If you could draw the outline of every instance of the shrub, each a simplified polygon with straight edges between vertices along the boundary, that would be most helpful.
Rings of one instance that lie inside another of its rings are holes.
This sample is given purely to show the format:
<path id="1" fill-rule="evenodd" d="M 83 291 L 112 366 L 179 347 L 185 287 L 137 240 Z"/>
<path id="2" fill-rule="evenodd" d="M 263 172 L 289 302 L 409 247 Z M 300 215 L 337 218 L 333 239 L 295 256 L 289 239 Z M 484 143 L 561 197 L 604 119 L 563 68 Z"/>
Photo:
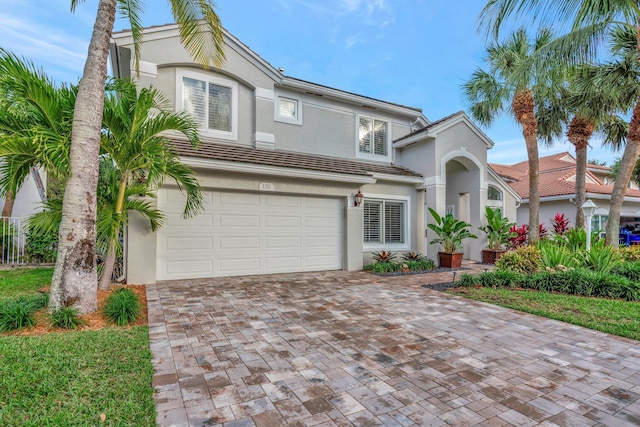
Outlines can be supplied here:
<path id="1" fill-rule="evenodd" d="M 618 250 L 623 261 L 630 262 L 636 262 L 640 261 L 640 246 L 636 245 L 632 246 L 622 247 Z"/>
<path id="2" fill-rule="evenodd" d="M 141 312 L 141 304 L 139 299 L 135 292 L 127 288 L 121 288 L 111 293 L 105 302 L 104 314 L 107 319 L 119 326 L 127 325 L 135 321 Z"/>
<path id="3" fill-rule="evenodd" d="M 496 263 L 497 270 L 500 270 L 523 274 L 531 274 L 543 270 L 543 265 L 540 253 L 536 247 L 532 246 L 523 246 L 514 250 L 504 253 Z"/>
<path id="4" fill-rule="evenodd" d="M 72 307 L 63 307 L 58 310 L 54 312 L 50 315 L 50 318 L 52 326 L 65 329 L 77 329 L 77 327 L 86 323 L 80 318 L 79 313 L 77 309 Z"/>
<path id="5" fill-rule="evenodd" d="M 33 315 L 36 310 L 35 306 L 32 301 L 30 301 L 25 298 L 19 298 L 21 299 L 9 300 L 0 303 L 0 332 L 12 331 L 26 327 L 32 327 L 35 323 Z"/>
<path id="6" fill-rule="evenodd" d="M 391 262 L 377 262 L 368 265 L 364 268 L 371 272 L 379 274 L 382 273 L 388 273 L 400 271 L 402 267 L 402 264 Z"/>
<path id="7" fill-rule="evenodd" d="M 424 271 L 431 270 L 435 268 L 435 264 L 433 260 L 424 258 L 420 260 L 411 261 L 407 260 L 404 264 L 412 271 Z"/>
<path id="8" fill-rule="evenodd" d="M 468 287 L 477 286 L 481 284 L 479 279 L 477 275 L 467 274 L 469 273 L 465 273 L 460 276 L 460 277 L 456 283 L 457 284 L 455 285 Z"/>
<path id="9" fill-rule="evenodd" d="M 611 269 L 610 273 L 624 277 L 625 277 L 632 281 L 636 282 L 640 282 L 640 262 L 622 262 L 615 266 Z"/>
<path id="10" fill-rule="evenodd" d="M 377 263 L 388 263 L 393 261 L 396 259 L 397 255 L 389 251 L 384 250 L 379 252 L 371 254 L 371 258 Z"/>
<path id="11" fill-rule="evenodd" d="M 42 231 L 33 226 L 30 226 L 26 235 L 26 243 L 25 250 L 30 262 L 38 263 L 47 262 L 54 262 L 57 255 L 58 229 L 47 231 Z"/>
<path id="12" fill-rule="evenodd" d="M 563 236 L 568 230 L 569 219 L 565 217 L 565 213 L 557 213 L 552 220 L 552 224 L 554 231 L 555 235 Z"/>

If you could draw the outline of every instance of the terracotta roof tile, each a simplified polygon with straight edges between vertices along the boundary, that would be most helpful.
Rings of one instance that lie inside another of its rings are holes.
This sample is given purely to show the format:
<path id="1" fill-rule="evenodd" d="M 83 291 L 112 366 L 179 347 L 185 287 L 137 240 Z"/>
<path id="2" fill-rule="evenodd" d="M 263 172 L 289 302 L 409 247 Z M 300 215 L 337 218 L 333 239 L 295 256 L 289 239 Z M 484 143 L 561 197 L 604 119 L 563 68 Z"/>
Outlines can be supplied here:
<path id="1" fill-rule="evenodd" d="M 576 174 L 575 159 L 570 153 L 566 152 L 540 158 L 540 197 L 549 197 L 575 194 L 575 182 L 568 180 Z M 528 161 L 524 161 L 513 165 L 506 165 L 490 164 L 491 168 L 500 176 L 507 179 L 510 186 L 524 199 L 529 198 Z M 604 185 L 601 180 L 591 173 L 586 172 L 596 183 L 586 183 L 586 191 L 590 193 L 605 194 L 611 194 L 613 189 L 612 185 Z M 640 190 L 626 189 L 626 196 L 633 197 L 640 197 Z M 589 164 L 589 168 L 594 167 L 603 168 Z M 568 156 L 571 160 L 562 160 Z"/>
<path id="2" fill-rule="evenodd" d="M 333 157 L 298 153 L 286 151 L 258 149 L 251 147 L 227 144 L 207 143 L 201 143 L 197 149 L 193 149 L 188 142 L 181 140 L 174 140 L 173 143 L 180 156 L 239 163 L 318 171 L 351 175 L 366 176 L 376 173 L 410 177 L 421 177 L 420 174 L 400 166 L 364 162 Z"/>

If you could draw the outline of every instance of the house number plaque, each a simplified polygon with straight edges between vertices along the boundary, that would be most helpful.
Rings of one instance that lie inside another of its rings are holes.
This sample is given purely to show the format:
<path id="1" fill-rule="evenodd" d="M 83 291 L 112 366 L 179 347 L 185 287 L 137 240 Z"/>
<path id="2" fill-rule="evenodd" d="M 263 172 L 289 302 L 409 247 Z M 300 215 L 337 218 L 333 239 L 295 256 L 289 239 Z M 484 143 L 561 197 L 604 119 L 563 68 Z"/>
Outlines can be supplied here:
<path id="1" fill-rule="evenodd" d="M 259 186 L 259 190 L 262 191 L 275 191 L 275 185 L 272 183 L 260 183 Z"/>

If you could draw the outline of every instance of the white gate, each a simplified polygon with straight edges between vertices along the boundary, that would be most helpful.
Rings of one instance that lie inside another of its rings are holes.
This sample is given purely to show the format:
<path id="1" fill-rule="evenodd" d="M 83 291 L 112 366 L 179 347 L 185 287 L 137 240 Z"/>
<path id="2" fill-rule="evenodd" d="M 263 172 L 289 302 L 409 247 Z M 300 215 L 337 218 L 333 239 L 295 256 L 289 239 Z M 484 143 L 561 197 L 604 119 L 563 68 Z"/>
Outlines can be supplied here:
<path id="1" fill-rule="evenodd" d="M 22 218 L 14 217 L 0 217 L 0 265 L 20 265 L 25 263 L 25 244 L 26 240 L 23 228 Z"/>

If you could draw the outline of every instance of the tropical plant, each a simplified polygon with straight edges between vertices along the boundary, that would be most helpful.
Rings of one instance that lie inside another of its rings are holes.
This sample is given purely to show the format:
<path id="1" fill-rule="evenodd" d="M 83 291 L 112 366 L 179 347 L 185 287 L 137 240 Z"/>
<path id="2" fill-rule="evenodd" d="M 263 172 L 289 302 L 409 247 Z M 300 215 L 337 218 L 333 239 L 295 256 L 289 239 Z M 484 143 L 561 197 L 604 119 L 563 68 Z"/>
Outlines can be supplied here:
<path id="1" fill-rule="evenodd" d="M 552 224 L 555 234 L 559 236 L 564 236 L 567 231 L 568 231 L 569 227 L 570 219 L 566 218 L 564 213 L 557 213 L 552 220 Z"/>
<path id="2" fill-rule="evenodd" d="M 540 253 L 543 264 L 544 267 L 554 269 L 559 267 L 564 268 L 574 268 L 582 264 L 576 257 L 576 253 L 568 249 L 566 245 L 559 244 L 555 241 L 551 241 L 545 240 L 538 243 L 537 247 Z"/>
<path id="3" fill-rule="evenodd" d="M 542 66 L 536 64 L 533 60 L 537 52 L 553 39 L 549 29 L 541 29 L 532 41 L 525 29 L 521 28 L 512 33 L 504 43 L 494 42 L 487 49 L 487 69 L 477 69 L 463 87 L 464 97 L 470 106 L 471 116 L 483 125 L 490 125 L 502 111 L 509 110 L 522 129 L 527 151 L 529 172 L 529 241 L 534 244 L 539 238 L 539 193 L 538 124 L 536 116 L 537 105 L 546 93 L 556 84 L 546 65 Z"/>
<path id="4" fill-rule="evenodd" d="M 602 273 L 609 273 L 614 268 L 618 266 L 621 262 L 621 258 L 617 250 L 611 246 L 597 245 L 592 245 L 589 251 L 584 251 L 582 262 L 585 267 L 591 270 Z"/>
<path id="5" fill-rule="evenodd" d="M 408 261 L 421 261 L 425 259 L 424 255 L 418 252 L 415 252 L 412 251 L 405 253 L 402 255 L 402 259 Z"/>
<path id="6" fill-rule="evenodd" d="M 520 247 L 526 244 L 527 241 L 528 227 L 526 224 L 522 224 L 519 228 L 515 224 L 510 227 L 509 231 L 513 237 L 508 238 L 509 245 L 512 249 Z"/>
<path id="7" fill-rule="evenodd" d="M 601 41 L 609 41 L 617 60 L 604 66 L 600 76 L 603 89 L 612 88 L 619 89 L 628 98 L 624 105 L 632 105 L 633 114 L 628 114 L 631 118 L 624 151 L 620 164 L 620 170 L 611 195 L 606 233 L 606 244 L 617 246 L 618 242 L 621 209 L 627 186 L 640 153 L 640 105 L 640 90 L 638 86 L 640 74 L 640 45 L 637 41 L 637 28 L 640 21 L 640 9 L 635 1 L 604 2 L 595 0 L 576 1 L 564 0 L 489 0 L 480 15 L 480 24 L 496 37 L 509 18 L 529 24 L 533 21 L 544 23 L 552 22 L 559 25 L 570 24 L 572 29 L 568 34 L 547 45 L 545 55 L 540 55 L 536 62 L 578 64 L 599 58 L 601 46 L 608 44 Z"/>
<path id="8" fill-rule="evenodd" d="M 58 223 L 50 225 L 52 226 L 51 230 L 37 230 L 33 225 L 29 225 L 27 229 L 25 250 L 28 260 L 32 263 L 54 262 L 57 253 L 58 231 Z"/>
<path id="9" fill-rule="evenodd" d="M 119 326 L 124 326 L 136 321 L 141 313 L 142 306 L 138 296 L 135 292 L 127 288 L 120 288 L 111 293 L 106 299 L 104 309 L 104 314 L 107 319 Z"/>
<path id="10" fill-rule="evenodd" d="M 111 276 L 117 253 L 122 225 L 127 223 L 127 210 L 135 210 L 143 214 L 150 222 L 153 230 L 161 224 L 163 216 L 146 201 L 140 199 L 141 194 L 155 198 L 155 191 L 164 180 L 173 180 L 186 194 L 185 217 L 190 217 L 198 213 L 202 204 L 201 188 L 192 170 L 182 163 L 170 144 L 167 132 L 183 134 L 194 148 L 199 143 L 198 124 L 185 113 L 169 111 L 169 102 L 154 88 L 143 88 L 138 91 L 132 81 L 117 80 L 110 86 L 111 90 L 105 99 L 103 119 L 101 174 L 100 199 L 109 206 L 110 218 L 105 222 L 98 222 L 98 245 L 102 253 L 107 253 L 99 288 L 108 289 L 111 283 Z M 106 236 L 106 241 L 99 239 Z"/>
<path id="11" fill-rule="evenodd" d="M 73 120 L 69 163 L 71 172 L 66 184 L 63 202 L 60 235 L 66 237 L 59 242 L 57 261 L 52 280 L 50 310 L 54 311 L 63 306 L 73 305 L 83 313 L 96 311 L 97 307 L 96 237 L 97 187 L 103 104 L 109 46 L 114 23 L 117 12 L 130 23 L 134 48 L 134 65 L 137 71 L 139 62 L 139 46 L 142 39 L 141 13 L 144 9 L 142 1 L 125 2 L 114 0 L 99 0 L 94 28 L 88 48 L 88 54 L 83 74 L 79 84 Z M 170 7 L 183 43 L 194 59 L 205 67 L 221 64 L 224 58 L 222 28 L 210 0 L 169 0 Z M 72 13 L 80 1 L 71 0 Z"/>
<path id="12" fill-rule="evenodd" d="M 462 247 L 462 240 L 469 238 L 476 238 L 478 237 L 470 232 L 471 224 L 461 220 L 456 219 L 451 213 L 441 217 L 434 209 L 428 208 L 435 222 L 427 225 L 429 229 L 435 232 L 438 237 L 429 242 L 431 244 L 440 244 L 446 253 L 454 253 Z"/>
<path id="13" fill-rule="evenodd" d="M 69 143 L 71 134 L 71 124 L 76 96 L 76 87 L 63 85 L 57 88 L 46 74 L 30 62 L 0 48 L 0 92 L 2 96 L 0 104 L 0 173 L 0 196 L 6 196 L 6 202 L 2 216 L 11 216 L 13 198 L 29 175 L 43 168 L 47 173 L 48 180 L 55 181 L 66 177 L 69 169 L 68 164 Z"/>
<path id="14" fill-rule="evenodd" d="M 5 332 L 28 327 L 33 327 L 35 323 L 34 312 L 45 306 L 47 302 L 47 294 L 37 295 L 38 296 L 22 297 L 15 299 L 5 300 L 0 302 L 0 332 Z"/>
<path id="15" fill-rule="evenodd" d="M 389 251 L 384 250 L 371 254 L 372 261 L 384 263 L 385 262 L 393 262 L 397 257 L 397 255 Z"/>
<path id="16" fill-rule="evenodd" d="M 488 248 L 495 251 L 498 251 L 503 249 L 505 245 L 509 243 L 509 239 L 517 236 L 516 232 L 510 230 L 516 223 L 511 223 L 508 218 L 502 216 L 502 211 L 498 208 L 493 209 L 487 205 L 485 215 L 487 225 L 479 227 L 481 231 L 485 232 L 488 240 Z"/>

